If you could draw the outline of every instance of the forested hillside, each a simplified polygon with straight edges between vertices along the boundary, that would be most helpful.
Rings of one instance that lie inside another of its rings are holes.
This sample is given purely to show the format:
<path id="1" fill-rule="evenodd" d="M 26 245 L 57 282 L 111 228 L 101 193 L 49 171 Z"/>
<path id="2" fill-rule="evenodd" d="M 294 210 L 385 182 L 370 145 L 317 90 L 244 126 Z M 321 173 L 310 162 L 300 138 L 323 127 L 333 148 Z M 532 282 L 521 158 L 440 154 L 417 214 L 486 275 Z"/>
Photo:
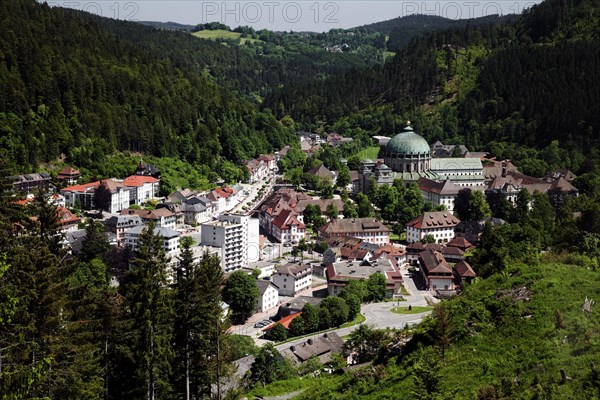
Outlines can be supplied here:
<path id="1" fill-rule="evenodd" d="M 490 141 L 503 141 L 545 149 L 553 140 L 559 140 L 568 151 L 589 153 L 595 146 L 600 125 L 598 109 L 600 98 L 598 74 L 600 52 L 599 3 L 594 0 L 562 1 L 549 0 L 531 8 L 517 21 L 505 24 L 475 27 L 467 26 L 429 33 L 414 39 L 399 52 L 393 61 L 382 66 L 352 71 L 318 84 L 297 85 L 273 92 L 265 101 L 265 106 L 289 114 L 308 129 L 316 129 L 320 126 L 339 128 L 348 124 L 375 133 L 391 135 L 402 119 L 410 116 L 428 139 L 439 139 L 464 143 L 474 149 L 490 149 Z"/>
<path id="2" fill-rule="evenodd" d="M 0 3 L 1 39 L 0 79 L 0 148 L 20 171 L 34 170 L 41 162 L 52 161 L 65 154 L 70 162 L 83 167 L 103 162 L 105 156 L 117 150 L 137 151 L 160 156 L 178 156 L 190 162 L 203 164 L 218 172 L 222 158 L 236 162 L 276 149 L 293 141 L 293 130 L 277 121 L 269 111 L 258 111 L 255 105 L 245 100 L 237 93 L 216 83 L 234 69 L 235 51 L 215 43 L 198 41 L 184 33 L 163 32 L 136 24 L 105 19 L 70 10 L 49 7 L 30 0 L 16 0 Z M 177 41 L 183 43 L 179 50 L 161 52 L 167 47 L 177 48 Z M 215 64 L 222 69 L 210 70 Z M 193 46 L 189 53 L 186 44 Z"/>

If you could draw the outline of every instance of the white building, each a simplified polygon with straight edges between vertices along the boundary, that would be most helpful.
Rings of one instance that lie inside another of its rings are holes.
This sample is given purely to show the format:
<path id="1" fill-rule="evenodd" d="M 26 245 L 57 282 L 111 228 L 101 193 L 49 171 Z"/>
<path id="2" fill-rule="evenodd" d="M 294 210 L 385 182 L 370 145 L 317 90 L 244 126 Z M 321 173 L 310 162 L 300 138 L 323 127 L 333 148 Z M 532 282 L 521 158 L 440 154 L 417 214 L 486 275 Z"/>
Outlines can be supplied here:
<path id="1" fill-rule="evenodd" d="M 276 307 L 279 302 L 279 296 L 278 289 L 271 281 L 265 280 L 257 280 L 256 285 L 259 290 L 259 296 L 257 300 L 257 312 L 265 312 Z"/>
<path id="2" fill-rule="evenodd" d="M 481 160 L 477 158 L 432 158 L 430 171 L 438 176 L 440 180 L 450 180 L 458 186 L 469 187 L 484 186 L 483 166 Z"/>
<path id="3" fill-rule="evenodd" d="M 454 237 L 454 227 L 460 223 L 460 220 L 445 210 L 440 212 L 427 212 L 407 223 L 406 227 L 407 237 L 407 243 L 413 243 L 418 242 L 430 234 L 434 238 L 436 243 L 446 243 Z"/>
<path id="4" fill-rule="evenodd" d="M 211 246 L 220 248 L 221 265 L 225 272 L 230 272 L 247 266 L 249 261 L 249 256 L 255 257 L 256 248 L 254 242 L 258 236 L 258 223 L 251 220 L 250 216 L 240 215 L 221 215 L 218 221 L 212 221 L 201 225 L 201 244 L 207 246 Z M 249 246 L 251 239 L 253 244 Z"/>
<path id="5" fill-rule="evenodd" d="M 151 176 L 132 175 L 123 180 L 122 184 L 130 190 L 130 204 L 143 204 L 150 200 L 158 197 L 160 180 Z"/>
<path id="6" fill-rule="evenodd" d="M 172 264 L 176 259 L 176 257 L 179 253 L 179 243 L 180 233 L 171 229 L 163 227 L 154 227 L 154 234 L 163 237 L 163 248 L 169 258 L 170 256 Z M 142 233 L 142 232 L 149 227 L 142 225 L 138 225 L 124 232 L 125 245 L 134 251 L 138 249 L 139 245 L 139 237 Z"/>
<path id="7" fill-rule="evenodd" d="M 105 179 L 107 180 L 98 181 L 82 185 L 77 185 L 64 188 L 59 191 L 64 196 L 66 206 L 72 208 L 80 208 L 86 210 L 90 210 L 95 209 L 94 198 L 95 192 L 101 184 L 110 191 L 111 195 L 109 206 L 107 211 L 111 213 L 116 213 L 128 207 L 130 203 L 130 189 L 113 179 Z"/>
<path id="8" fill-rule="evenodd" d="M 216 207 L 214 207 L 212 201 L 205 197 L 191 197 L 179 206 L 184 214 L 184 220 L 186 224 L 193 225 L 201 224 L 211 220 L 216 211 Z"/>
<path id="9" fill-rule="evenodd" d="M 335 219 L 331 221 L 319 228 L 319 237 L 336 236 L 349 236 L 361 239 L 370 243 L 382 246 L 388 244 L 391 229 L 379 221 L 373 218 L 358 218 L 354 219 Z"/>
<path id="10" fill-rule="evenodd" d="M 302 239 L 306 237 L 306 226 L 300 221 L 299 216 L 294 210 L 282 210 L 272 223 L 272 234 L 274 238 L 280 242 L 285 243 L 291 242 L 292 243 L 297 243 Z"/>
<path id="11" fill-rule="evenodd" d="M 291 263 L 278 267 L 272 278 L 273 282 L 278 288 L 280 296 L 294 296 L 302 291 L 310 288 L 312 284 L 312 269 L 310 265 L 304 264 L 296 264 Z"/>

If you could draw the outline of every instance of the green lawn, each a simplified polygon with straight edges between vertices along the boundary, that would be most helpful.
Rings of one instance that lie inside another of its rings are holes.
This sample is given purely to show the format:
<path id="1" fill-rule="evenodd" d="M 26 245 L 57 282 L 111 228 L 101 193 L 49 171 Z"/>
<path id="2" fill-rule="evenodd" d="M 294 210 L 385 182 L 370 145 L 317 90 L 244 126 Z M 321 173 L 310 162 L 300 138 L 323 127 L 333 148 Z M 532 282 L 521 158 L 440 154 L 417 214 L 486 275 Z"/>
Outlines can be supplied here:
<path id="1" fill-rule="evenodd" d="M 383 51 L 383 54 L 384 62 L 388 60 L 388 58 L 394 57 L 396 53 L 394 52 L 387 51 Z"/>
<path id="2" fill-rule="evenodd" d="M 396 307 L 391 309 L 390 311 L 397 314 L 417 314 L 426 312 L 430 311 L 434 308 L 433 307 L 425 306 L 426 307 L 420 306 L 412 306 L 411 310 L 408 309 L 408 306 L 404 306 L 400 307 Z"/>
<path id="3" fill-rule="evenodd" d="M 240 44 L 244 44 L 247 42 L 253 43 L 260 40 L 255 39 L 251 38 L 241 38 L 242 34 L 237 32 L 232 32 L 224 30 L 204 30 L 198 31 L 193 33 L 193 35 L 199 38 L 213 40 L 217 39 L 236 40 L 240 40 Z"/>
<path id="4" fill-rule="evenodd" d="M 344 328 L 348 327 L 362 323 L 366 320 L 365 316 L 359 313 L 356 318 L 352 321 L 347 322 L 341 325 L 340 328 Z"/>
<path id="5" fill-rule="evenodd" d="M 361 160 L 369 159 L 374 160 L 376 159 L 379 152 L 380 148 L 379 146 L 372 146 L 363 150 L 358 153 L 357 154 Z"/>

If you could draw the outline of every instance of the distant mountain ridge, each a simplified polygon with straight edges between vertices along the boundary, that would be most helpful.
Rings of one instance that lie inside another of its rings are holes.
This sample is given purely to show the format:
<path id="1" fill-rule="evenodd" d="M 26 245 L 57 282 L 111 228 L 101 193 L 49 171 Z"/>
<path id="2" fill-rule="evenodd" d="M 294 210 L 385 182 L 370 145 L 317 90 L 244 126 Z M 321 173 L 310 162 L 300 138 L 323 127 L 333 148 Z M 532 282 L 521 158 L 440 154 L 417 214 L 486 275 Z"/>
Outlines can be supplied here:
<path id="1" fill-rule="evenodd" d="M 137 21 L 138 23 L 160 29 L 172 30 L 185 31 L 191 32 L 195 27 L 194 25 L 184 24 L 179 23 L 170 21 L 166 22 L 152 21 Z"/>

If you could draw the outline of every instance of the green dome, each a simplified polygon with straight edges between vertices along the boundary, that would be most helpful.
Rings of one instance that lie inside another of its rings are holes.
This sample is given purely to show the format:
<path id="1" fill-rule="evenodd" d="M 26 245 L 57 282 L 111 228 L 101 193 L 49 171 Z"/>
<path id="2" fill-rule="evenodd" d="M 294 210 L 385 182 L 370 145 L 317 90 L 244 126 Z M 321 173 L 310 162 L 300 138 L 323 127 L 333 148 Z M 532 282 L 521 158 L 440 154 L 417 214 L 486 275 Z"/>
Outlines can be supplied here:
<path id="1" fill-rule="evenodd" d="M 411 126 L 406 126 L 403 131 L 393 137 L 386 146 L 385 151 L 385 156 L 390 157 L 394 157 L 410 155 L 430 155 L 430 147 L 425 139 L 414 131 Z"/>

